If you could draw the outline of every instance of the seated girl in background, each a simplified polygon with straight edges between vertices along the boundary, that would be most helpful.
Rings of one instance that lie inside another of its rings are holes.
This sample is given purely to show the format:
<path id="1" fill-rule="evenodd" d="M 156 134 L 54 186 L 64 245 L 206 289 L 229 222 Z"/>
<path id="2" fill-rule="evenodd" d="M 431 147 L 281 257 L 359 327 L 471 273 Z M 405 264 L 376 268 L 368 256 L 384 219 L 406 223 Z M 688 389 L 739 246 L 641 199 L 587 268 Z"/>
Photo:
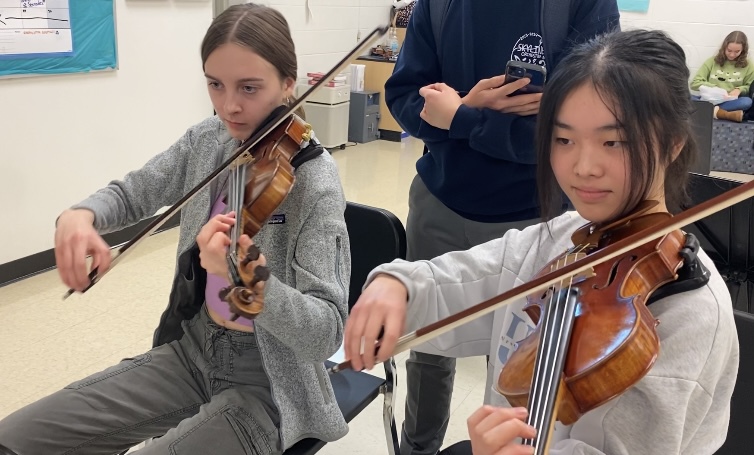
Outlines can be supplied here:
<path id="1" fill-rule="evenodd" d="M 716 105 L 714 111 L 715 118 L 724 119 L 739 122 L 743 121 L 744 113 L 752 107 L 751 86 L 754 81 L 754 64 L 750 64 L 748 60 L 748 42 L 747 37 L 742 31 L 733 31 L 725 38 L 716 56 L 708 58 L 697 72 L 691 83 L 691 89 L 703 91 L 703 87 L 710 87 L 720 89 L 722 99 L 728 99 Z M 701 99 L 708 99 L 704 95 Z M 697 95 L 694 99 L 700 99 Z"/>

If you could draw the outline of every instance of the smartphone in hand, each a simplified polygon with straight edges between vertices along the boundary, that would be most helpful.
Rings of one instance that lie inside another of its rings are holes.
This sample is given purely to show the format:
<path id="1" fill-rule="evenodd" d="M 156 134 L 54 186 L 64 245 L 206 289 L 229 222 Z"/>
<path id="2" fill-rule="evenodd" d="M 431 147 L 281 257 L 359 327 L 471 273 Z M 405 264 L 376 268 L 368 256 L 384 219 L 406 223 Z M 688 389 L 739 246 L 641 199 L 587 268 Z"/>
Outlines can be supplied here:
<path id="1" fill-rule="evenodd" d="M 510 96 L 529 93 L 541 93 L 544 89 L 547 71 L 543 66 L 523 62 L 511 60 L 506 64 L 505 80 L 504 85 L 526 77 L 531 81 L 526 86 L 513 92 Z"/>

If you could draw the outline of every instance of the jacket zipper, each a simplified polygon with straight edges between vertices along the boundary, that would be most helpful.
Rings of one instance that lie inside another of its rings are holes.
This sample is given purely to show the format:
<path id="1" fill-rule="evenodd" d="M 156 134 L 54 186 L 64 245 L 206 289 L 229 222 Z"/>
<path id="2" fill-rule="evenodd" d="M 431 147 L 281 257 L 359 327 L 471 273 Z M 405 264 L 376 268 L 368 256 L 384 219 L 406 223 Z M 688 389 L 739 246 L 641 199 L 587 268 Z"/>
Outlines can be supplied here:
<path id="1" fill-rule="evenodd" d="M 348 303 L 348 300 L 346 296 L 346 291 L 342 283 L 340 267 L 341 243 L 341 237 L 336 235 L 336 256 L 335 267 L 336 279 L 340 287 L 347 307 Z"/>
<path id="2" fill-rule="evenodd" d="M 326 404 L 331 404 L 332 400 L 327 392 L 327 388 L 326 386 L 325 379 L 322 373 L 322 364 L 313 364 L 314 369 L 321 389 L 322 394 Z"/>

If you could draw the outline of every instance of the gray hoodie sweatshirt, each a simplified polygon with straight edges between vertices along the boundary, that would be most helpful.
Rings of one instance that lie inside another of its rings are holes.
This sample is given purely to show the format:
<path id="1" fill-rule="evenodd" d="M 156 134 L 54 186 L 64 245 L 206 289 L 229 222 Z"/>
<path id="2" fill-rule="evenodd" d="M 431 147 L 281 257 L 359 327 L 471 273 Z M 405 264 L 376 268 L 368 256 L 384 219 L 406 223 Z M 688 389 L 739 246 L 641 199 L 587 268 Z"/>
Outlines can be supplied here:
<path id="1" fill-rule="evenodd" d="M 585 414 L 572 426 L 555 425 L 550 455 L 582 454 L 586 455 L 713 454 L 725 441 L 729 421 L 730 403 L 738 368 L 739 348 L 730 295 L 722 278 L 707 255 L 701 250 L 698 257 L 711 273 L 709 281 L 700 288 L 667 296 L 649 305 L 650 312 L 661 322 L 656 328 L 661 342 L 659 355 L 647 375 L 623 394 Z M 412 331 L 500 294 L 533 278 L 546 263 L 572 246 L 570 234 L 587 222 L 575 212 L 569 212 L 551 221 L 551 237 L 540 223 L 522 231 L 512 230 L 500 238 L 465 251 L 449 253 L 431 260 L 410 263 L 399 260 L 376 268 L 367 279 L 367 285 L 377 273 L 387 273 L 401 280 L 409 290 L 409 304 L 405 331 Z M 490 355 L 485 403 L 500 406 L 509 406 L 506 400 L 495 388 L 503 366 L 520 341 L 535 328 L 523 308 L 525 302 L 521 299 L 420 345 L 417 351 L 454 357 Z"/>
<path id="2" fill-rule="evenodd" d="M 280 413 L 282 446 L 287 448 L 304 438 L 316 438 L 326 441 L 334 441 L 344 436 L 348 429 L 336 401 L 323 363 L 340 348 L 346 316 L 350 273 L 350 245 L 344 218 L 345 200 L 335 162 L 327 152 L 299 166 L 295 172 L 296 181 L 290 193 L 275 213 L 274 222 L 265 225 L 253 239 L 266 257 L 271 276 L 265 286 L 265 306 L 255 321 L 255 331 L 265 370 L 270 380 L 273 399 Z M 170 148 L 149 160 L 142 168 L 128 173 L 122 180 L 113 181 L 72 208 L 87 208 L 95 213 L 95 229 L 102 233 L 117 230 L 151 216 L 162 207 L 172 205 L 213 171 L 237 149 L 239 142 L 231 138 L 218 118 L 212 117 L 192 127 Z M 181 321 L 193 317 L 203 305 L 206 273 L 199 265 L 195 237 L 209 218 L 211 203 L 218 195 L 227 174 L 218 177 L 209 188 L 201 191 L 182 209 L 175 276 L 168 306 L 155 333 L 155 347 L 182 337 Z"/>

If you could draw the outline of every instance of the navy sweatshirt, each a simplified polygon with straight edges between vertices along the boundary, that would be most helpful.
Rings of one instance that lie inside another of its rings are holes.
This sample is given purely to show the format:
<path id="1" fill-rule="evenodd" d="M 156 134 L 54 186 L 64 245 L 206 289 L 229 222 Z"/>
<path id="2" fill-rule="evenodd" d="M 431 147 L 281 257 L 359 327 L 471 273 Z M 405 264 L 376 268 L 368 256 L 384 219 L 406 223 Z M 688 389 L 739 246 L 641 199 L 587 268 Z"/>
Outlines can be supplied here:
<path id="1" fill-rule="evenodd" d="M 394 117 L 404 130 L 427 145 L 429 152 L 418 160 L 416 169 L 429 191 L 448 207 L 467 219 L 484 222 L 511 222 L 539 217 L 536 184 L 536 162 L 534 143 L 536 116 L 523 116 L 461 106 L 456 113 L 449 130 L 436 128 L 421 120 L 420 115 L 424 102 L 418 92 L 421 87 L 437 82 L 443 82 L 465 95 L 479 80 L 503 74 L 508 60 L 519 60 L 544 66 L 550 76 L 561 57 L 547 50 L 547 33 L 542 34 L 540 16 L 541 2 L 534 0 L 455 0 L 450 2 L 441 32 L 442 48 L 438 59 L 427 0 L 417 0 L 393 74 L 385 84 L 386 103 Z M 618 27 L 619 15 L 616 0 L 571 0 L 568 43 L 577 43 Z"/>

